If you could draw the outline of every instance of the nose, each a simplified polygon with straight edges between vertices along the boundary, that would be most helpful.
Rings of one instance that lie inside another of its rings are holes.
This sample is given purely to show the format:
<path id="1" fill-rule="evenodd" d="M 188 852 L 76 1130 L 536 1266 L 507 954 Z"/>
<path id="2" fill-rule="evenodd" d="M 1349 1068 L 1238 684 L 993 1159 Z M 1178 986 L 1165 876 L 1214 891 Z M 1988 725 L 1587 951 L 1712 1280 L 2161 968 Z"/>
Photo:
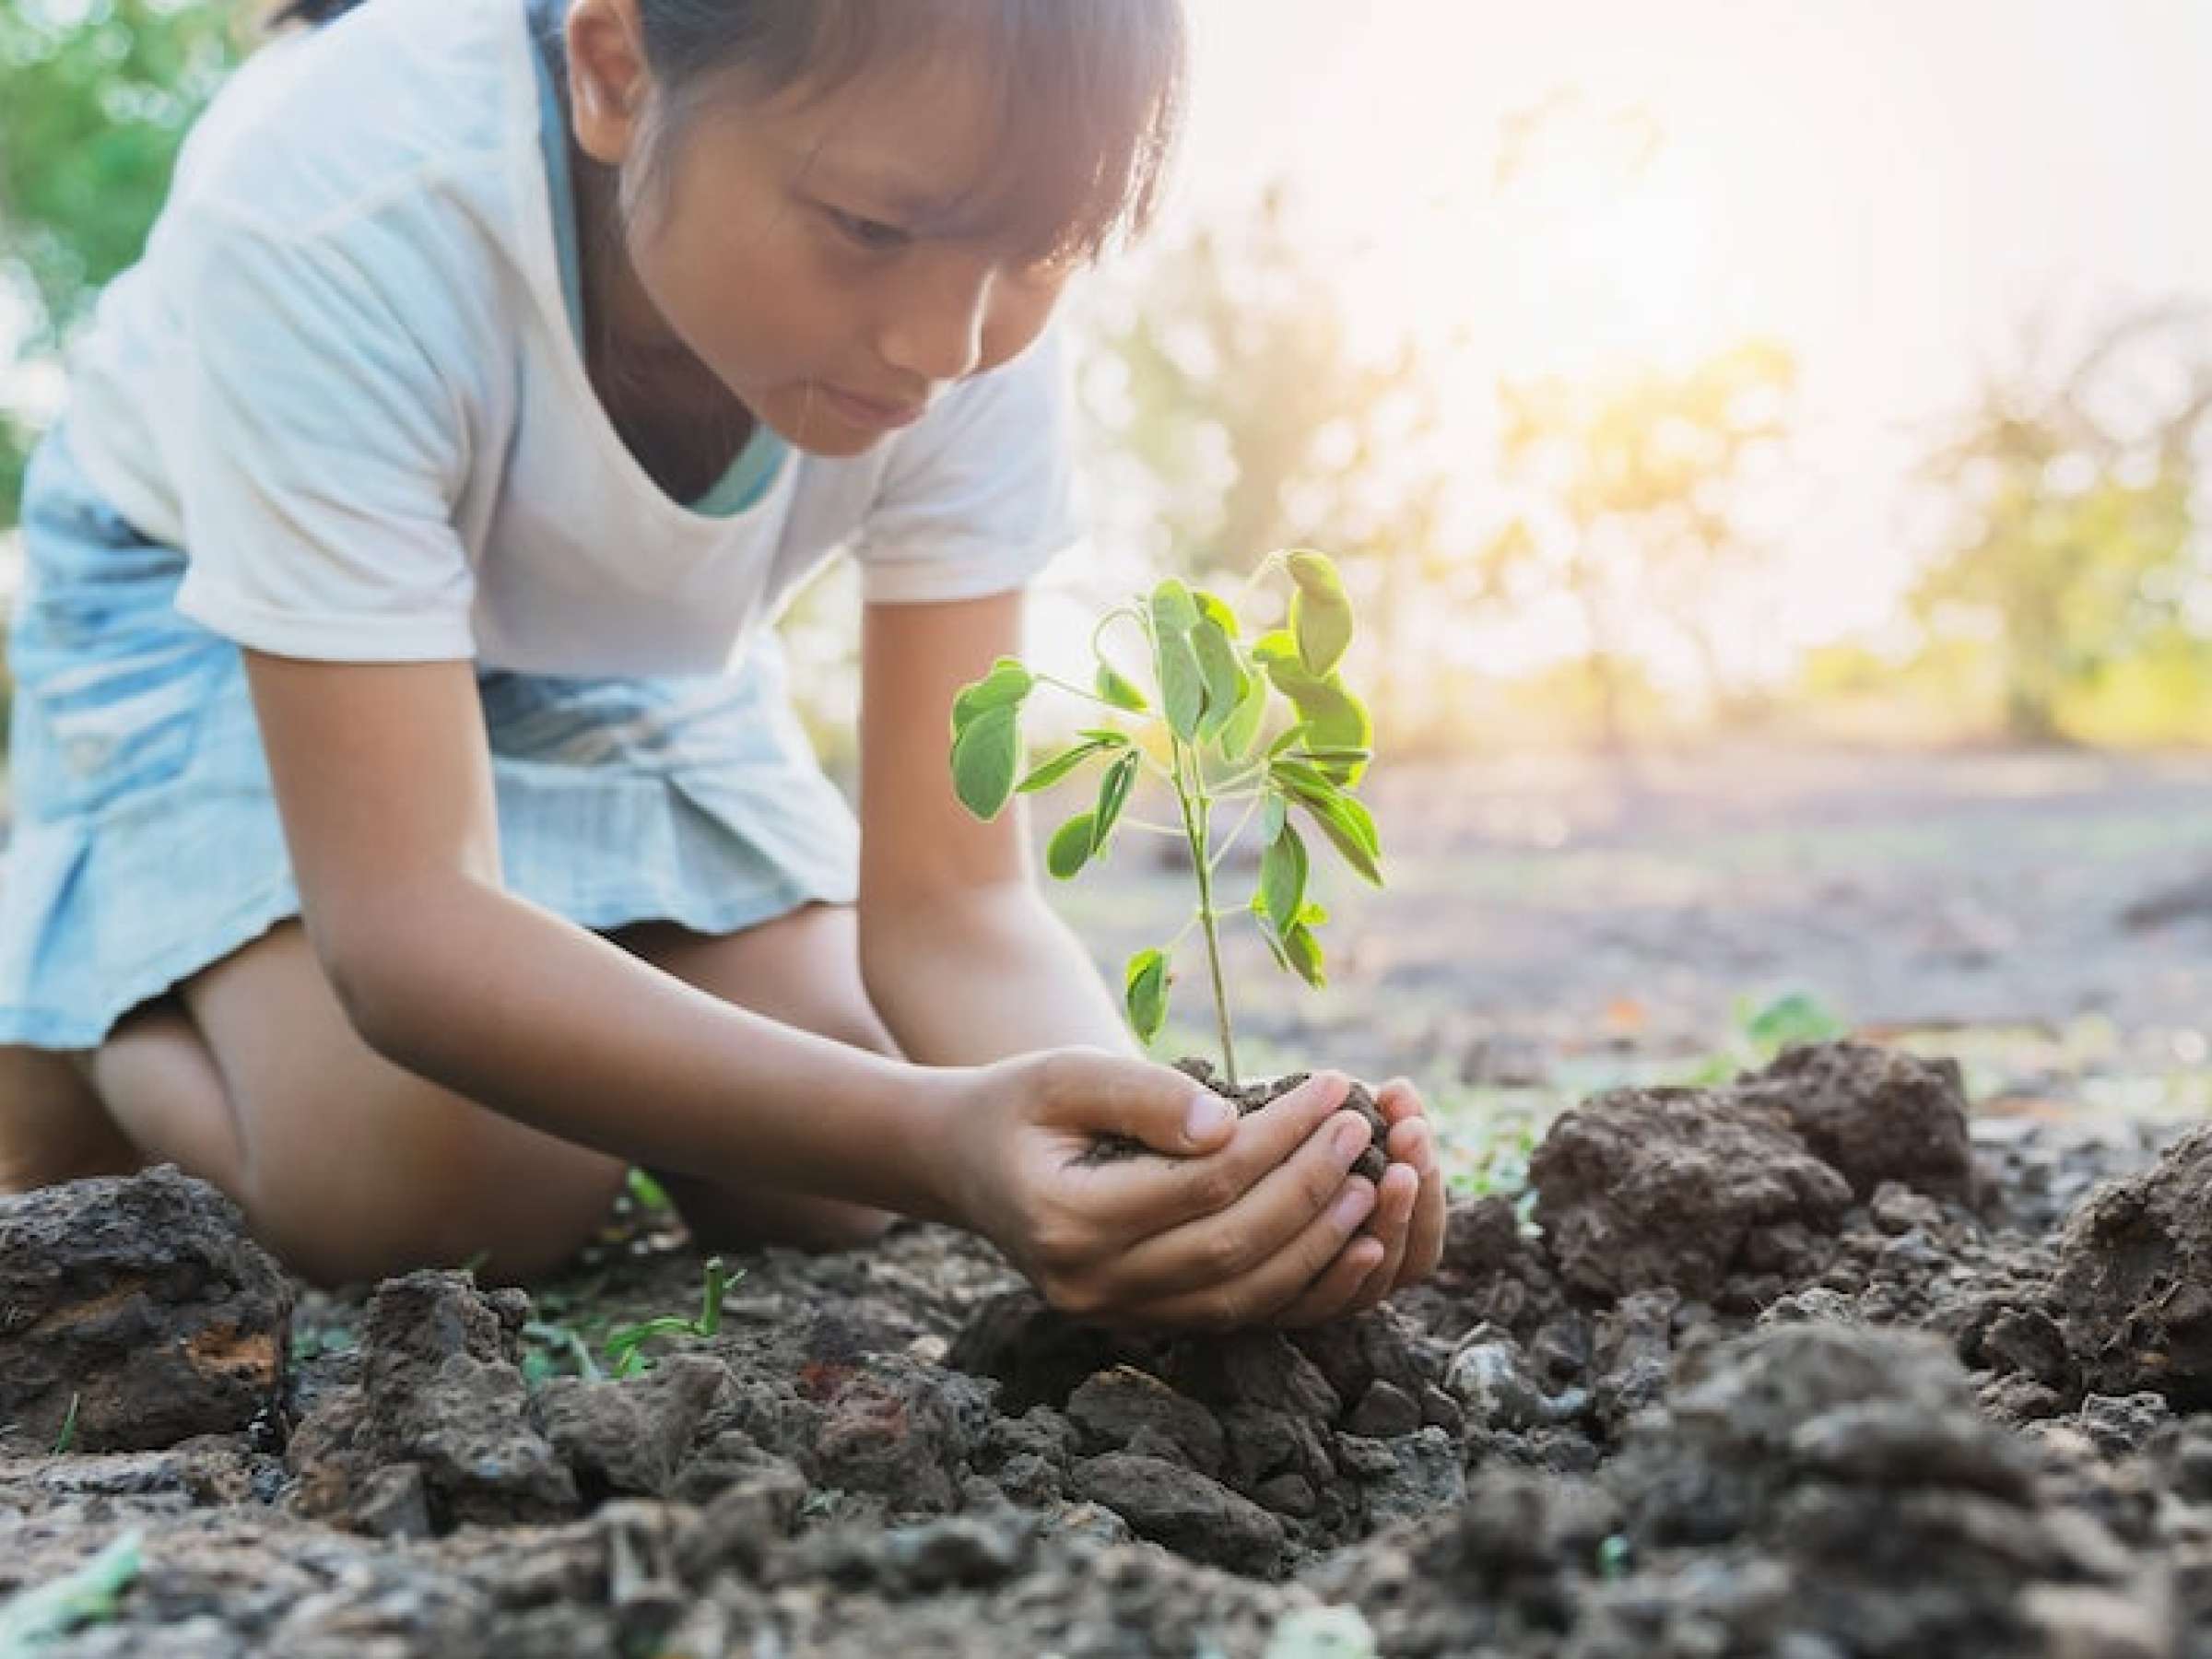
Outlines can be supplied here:
<path id="1" fill-rule="evenodd" d="M 983 335 L 997 274 L 993 262 L 946 250 L 941 257 L 915 265 L 891 303 L 877 348 L 890 366 L 934 383 L 952 382 L 973 371 L 982 359 Z"/>

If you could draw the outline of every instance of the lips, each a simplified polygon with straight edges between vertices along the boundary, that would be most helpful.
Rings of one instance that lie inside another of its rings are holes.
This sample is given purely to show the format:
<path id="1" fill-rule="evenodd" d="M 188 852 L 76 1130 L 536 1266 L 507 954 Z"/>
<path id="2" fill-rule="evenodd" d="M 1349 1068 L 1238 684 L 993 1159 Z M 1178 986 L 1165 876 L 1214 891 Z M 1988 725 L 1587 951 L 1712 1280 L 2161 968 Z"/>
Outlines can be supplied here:
<path id="1" fill-rule="evenodd" d="M 921 418 L 927 408 L 926 401 L 887 400 L 869 397 L 825 384 L 819 388 L 823 398 L 841 417 L 853 424 L 869 429 L 888 430 L 911 425 Z"/>

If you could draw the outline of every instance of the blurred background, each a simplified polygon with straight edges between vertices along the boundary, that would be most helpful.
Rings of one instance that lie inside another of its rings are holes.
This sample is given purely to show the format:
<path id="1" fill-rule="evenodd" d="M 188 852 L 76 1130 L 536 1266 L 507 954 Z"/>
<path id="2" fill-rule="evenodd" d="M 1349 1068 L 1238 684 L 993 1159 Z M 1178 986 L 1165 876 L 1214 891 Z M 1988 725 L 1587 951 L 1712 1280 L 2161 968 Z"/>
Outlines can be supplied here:
<path id="1" fill-rule="evenodd" d="M 1416 1071 L 1437 1091 L 1558 1087 L 1762 1043 L 1796 1019 L 1998 1042 L 1987 1088 L 2032 1103 L 2108 1091 L 2195 1109 L 2212 912 L 2212 218 L 2201 198 L 2212 146 L 2212 7 L 2198 0 L 1560 0 L 1535 8 L 1440 0 L 1193 0 L 1195 59 L 1189 140 L 1166 221 L 1077 300 L 1096 544 L 1055 571 L 1035 611 L 1037 653 L 1077 659 L 1097 612 L 1157 574 L 1241 574 L 1272 547 L 1317 546 L 1340 560 L 1360 619 L 1348 671 L 1377 715 L 1376 800 L 1393 880 L 1384 896 L 1345 895 L 1327 996 L 1285 988 L 1253 947 L 1249 994 L 1263 1038 L 1357 1065 Z M 182 131 L 253 34 L 234 0 L 0 0 L 0 549 L 23 452 L 61 395 L 55 356 L 103 280 L 134 256 Z M 833 767 L 849 764 L 856 616 L 850 578 L 833 573 L 785 620 L 814 729 Z M 1133 854 L 1064 895 L 1107 964 L 1189 900 Z"/>

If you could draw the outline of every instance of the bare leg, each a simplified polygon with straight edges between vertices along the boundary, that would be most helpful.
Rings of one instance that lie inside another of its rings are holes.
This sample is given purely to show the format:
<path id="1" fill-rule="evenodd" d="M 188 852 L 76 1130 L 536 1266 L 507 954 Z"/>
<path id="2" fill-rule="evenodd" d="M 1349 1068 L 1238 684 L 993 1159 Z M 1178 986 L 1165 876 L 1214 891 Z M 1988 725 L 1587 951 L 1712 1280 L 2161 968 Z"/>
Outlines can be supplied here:
<path id="1" fill-rule="evenodd" d="M 141 1166 L 139 1155 L 105 1110 L 75 1055 L 64 1052 L 0 1045 L 0 1194 L 19 1193 L 81 1177 L 131 1173 Z"/>
<path id="2" fill-rule="evenodd" d="M 421 1265 L 454 1265 L 482 1255 L 487 1275 L 520 1277 L 555 1266 L 590 1236 L 622 1179 L 621 1162 L 519 1124 L 392 1065 L 368 1048 L 349 1026 L 298 923 L 285 924 L 184 983 L 179 1018 L 142 1021 L 98 1053 L 91 1068 L 113 1115 L 138 1145 L 211 1179 L 240 1203 L 258 1234 L 301 1273 L 327 1283 L 369 1278 Z"/>
<path id="3" fill-rule="evenodd" d="M 168 1161 L 233 1194 L 241 1187 L 243 1161 L 236 1121 L 213 1058 L 180 1001 L 167 996 L 132 1011 L 90 1056 L 86 1068 L 92 1085 L 114 1119 L 150 1161 Z"/>
<path id="4" fill-rule="evenodd" d="M 850 906 L 812 905 L 738 934 L 711 936 L 661 923 L 640 924 L 611 935 L 627 949 L 700 988 L 769 1018 L 877 1053 L 897 1053 L 895 1041 L 865 994 L 859 970 L 856 919 Z M 732 1248 L 760 1242 L 784 1242 L 815 1249 L 849 1248 L 877 1238 L 892 1218 L 884 1212 L 837 1201 L 698 1179 L 660 1175 L 697 1240 L 707 1249 Z"/>

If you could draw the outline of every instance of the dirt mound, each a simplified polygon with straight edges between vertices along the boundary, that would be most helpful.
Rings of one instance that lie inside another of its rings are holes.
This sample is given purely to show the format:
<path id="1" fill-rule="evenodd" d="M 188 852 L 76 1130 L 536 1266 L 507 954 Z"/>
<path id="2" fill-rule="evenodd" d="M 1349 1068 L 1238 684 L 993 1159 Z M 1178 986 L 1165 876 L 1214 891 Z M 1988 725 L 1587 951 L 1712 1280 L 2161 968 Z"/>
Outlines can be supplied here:
<path id="1" fill-rule="evenodd" d="M 1628 1089 L 1601 1095 L 1563 1115 L 1535 1152 L 1530 1166 L 1537 1224 L 1568 1285 L 1580 1293 L 1606 1299 L 1662 1287 L 1705 1299 L 1747 1277 L 1739 1297 L 1754 1300 L 1824 1265 L 1852 1194 L 1842 1175 L 1808 1151 L 1780 1110 L 1719 1090 Z"/>
<path id="2" fill-rule="evenodd" d="M 281 1462 L 243 1431 L 124 1455 L 53 1457 L 23 1435 L 0 1454 L 0 1592 L 56 1578 L 128 1527 L 143 1532 L 146 1566 L 107 1621 L 71 1637 L 64 1653 L 178 1653 L 594 1655 L 614 1653 L 983 1655 L 1202 1653 L 1252 1659 L 1341 1653 L 1580 1659 L 2041 1654 L 2132 1659 L 2212 1653 L 2212 1418 L 2196 1418 L 2194 1288 L 2206 1281 L 2201 1208 L 2212 1130 L 2089 1200 L 2060 1239 L 2006 1226 L 2048 1199 L 2006 1185 L 2044 1164 L 2020 1147 L 1985 1171 L 1963 1164 L 1955 1075 L 1860 1045 L 1830 1045 L 1718 1089 L 1616 1091 L 1566 1114 L 1535 1156 L 1533 1206 L 1502 1194 L 1455 1206 L 1444 1270 L 1391 1308 L 1311 1333 L 1129 1340 L 1053 1312 L 972 1239 L 905 1226 L 865 1255 L 749 1257 L 712 1335 L 663 1338 L 641 1376 L 569 1375 L 605 1336 L 559 1328 L 555 1297 L 483 1291 L 464 1273 L 391 1279 L 359 1308 L 315 1300 L 310 1341 L 282 1396 L 297 1426 Z M 645 1252 L 603 1267 L 590 1306 L 632 1317 L 690 1301 L 699 1266 L 688 1253 Z M 91 1237 L 147 1197 L 111 1182 L 76 1194 Z M 214 1208 L 198 1257 L 242 1248 L 234 1214 Z"/>
<path id="3" fill-rule="evenodd" d="M 2194 1131 L 2168 1150 L 2149 1171 L 2100 1187 L 2077 1210 L 2062 1231 L 2056 1293 L 2067 1342 L 2088 1385 L 2109 1394 L 2155 1390 L 2183 1410 L 2212 1409 L 2212 1127 Z"/>

